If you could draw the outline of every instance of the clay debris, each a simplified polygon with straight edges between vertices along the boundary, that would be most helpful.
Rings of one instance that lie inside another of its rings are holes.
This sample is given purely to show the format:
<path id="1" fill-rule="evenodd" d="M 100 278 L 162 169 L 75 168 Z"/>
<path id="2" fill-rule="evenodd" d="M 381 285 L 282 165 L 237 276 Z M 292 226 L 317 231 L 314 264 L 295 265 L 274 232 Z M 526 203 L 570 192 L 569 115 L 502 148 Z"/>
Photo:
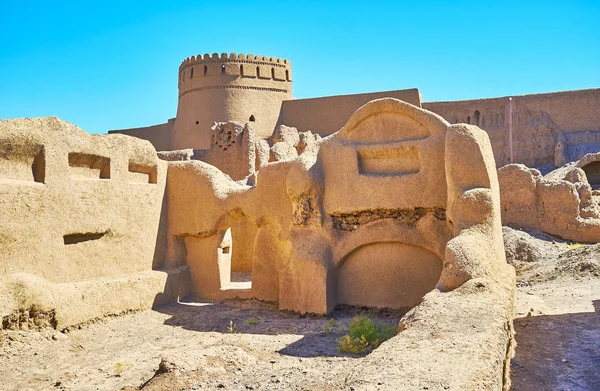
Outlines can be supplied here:
<path id="1" fill-rule="evenodd" d="M 382 209 L 370 210 L 347 213 L 332 214 L 331 216 L 333 223 L 335 229 L 345 231 L 355 231 L 362 225 L 375 221 L 385 219 L 393 219 L 398 223 L 414 227 L 420 219 L 427 215 L 431 215 L 441 221 L 446 221 L 446 211 L 442 208 L 423 208 L 420 207 L 406 210 L 396 209 Z"/>

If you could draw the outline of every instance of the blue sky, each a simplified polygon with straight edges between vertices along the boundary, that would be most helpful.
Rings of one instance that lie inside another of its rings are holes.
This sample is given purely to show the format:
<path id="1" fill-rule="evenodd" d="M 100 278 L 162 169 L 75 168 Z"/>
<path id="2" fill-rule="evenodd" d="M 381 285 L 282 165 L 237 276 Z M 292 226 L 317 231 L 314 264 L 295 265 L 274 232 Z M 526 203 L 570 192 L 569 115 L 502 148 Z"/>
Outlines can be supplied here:
<path id="1" fill-rule="evenodd" d="M 121 0 L 55 2 L 0 0 L 0 118 L 58 116 L 93 133 L 103 133 L 108 130 L 157 124 L 175 116 L 177 101 L 177 71 L 182 60 L 194 54 L 221 52 L 251 53 L 291 59 L 293 68 L 294 96 L 299 98 L 419 87 L 425 101 L 468 99 L 600 87 L 600 1 L 457 1 L 453 2 L 423 1 L 302 2 L 282 1 L 188 1 L 136 2 Z"/>

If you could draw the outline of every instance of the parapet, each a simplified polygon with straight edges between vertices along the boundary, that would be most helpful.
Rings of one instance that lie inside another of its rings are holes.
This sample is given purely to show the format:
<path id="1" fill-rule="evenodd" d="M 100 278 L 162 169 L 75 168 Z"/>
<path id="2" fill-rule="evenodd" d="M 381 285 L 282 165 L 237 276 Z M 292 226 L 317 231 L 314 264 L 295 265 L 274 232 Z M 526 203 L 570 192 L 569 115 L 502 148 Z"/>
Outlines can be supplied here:
<path id="1" fill-rule="evenodd" d="M 250 54 L 246 55 L 242 53 L 238 54 L 234 53 L 226 54 L 228 53 L 223 53 L 219 56 L 216 52 L 211 55 L 207 54 L 188 57 L 180 64 L 180 70 L 190 65 L 194 65 L 204 63 L 219 63 L 234 62 L 253 63 L 257 63 L 266 65 L 289 66 L 291 65 L 290 61 L 286 59 L 263 56 Z"/>
<path id="2" fill-rule="evenodd" d="M 215 89 L 222 85 L 242 84 L 251 80 L 253 88 L 268 88 L 272 90 L 277 89 L 281 92 L 291 92 L 291 87 L 284 86 L 292 81 L 291 62 L 286 59 L 250 54 L 223 53 L 219 56 L 216 52 L 211 55 L 207 54 L 189 57 L 182 62 L 179 69 L 179 79 L 180 97 L 191 90 L 198 90 L 198 88 L 209 89 L 205 84 L 210 84 L 210 89 Z M 266 83 L 273 82 L 282 85 L 275 87 Z M 223 79 L 215 83 L 215 76 Z"/>

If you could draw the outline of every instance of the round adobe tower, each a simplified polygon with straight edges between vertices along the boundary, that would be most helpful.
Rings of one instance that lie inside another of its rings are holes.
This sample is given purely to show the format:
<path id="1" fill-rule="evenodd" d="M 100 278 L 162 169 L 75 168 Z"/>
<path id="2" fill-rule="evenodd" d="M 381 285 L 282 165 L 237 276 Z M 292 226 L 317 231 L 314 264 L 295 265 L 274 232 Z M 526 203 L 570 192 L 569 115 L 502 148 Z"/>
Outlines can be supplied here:
<path id="1" fill-rule="evenodd" d="M 210 130 L 213 122 L 233 120 L 245 123 L 252 122 L 257 138 L 268 138 L 274 130 L 279 116 L 282 101 L 292 99 L 291 65 L 288 60 L 232 53 L 228 54 L 214 55 L 194 56 L 183 61 L 179 69 L 179 94 L 177 114 L 171 140 L 171 149 L 196 148 L 208 148 L 210 144 Z"/>

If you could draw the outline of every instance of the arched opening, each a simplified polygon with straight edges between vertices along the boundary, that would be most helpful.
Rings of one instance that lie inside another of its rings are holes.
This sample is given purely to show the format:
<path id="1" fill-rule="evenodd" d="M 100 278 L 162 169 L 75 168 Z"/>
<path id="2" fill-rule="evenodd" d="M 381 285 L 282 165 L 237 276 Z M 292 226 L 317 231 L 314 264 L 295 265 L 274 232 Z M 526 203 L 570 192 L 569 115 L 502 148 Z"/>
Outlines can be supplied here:
<path id="1" fill-rule="evenodd" d="M 595 190 L 600 189 L 600 161 L 596 161 L 583 166 L 582 168 L 585 173 L 589 183 L 591 187 Z"/>
<path id="2" fill-rule="evenodd" d="M 469 116 L 467 116 L 467 123 L 470 124 L 471 124 L 471 117 Z"/>
<path id="3" fill-rule="evenodd" d="M 244 71 L 243 64 L 241 64 L 240 67 L 240 75 L 243 76 L 244 76 Z"/>
<path id="4" fill-rule="evenodd" d="M 221 67 L 221 74 L 224 75 L 225 73 L 225 65 L 224 63 Z"/>
<path id="5" fill-rule="evenodd" d="M 190 71 L 190 79 L 192 79 L 194 74 L 194 68 L 192 67 Z"/>
<path id="6" fill-rule="evenodd" d="M 479 111 L 475 111 L 474 114 L 474 124 L 477 126 L 481 125 L 480 124 L 480 113 Z"/>
<path id="7" fill-rule="evenodd" d="M 207 70 L 208 68 L 206 64 L 204 67 L 204 71 L 203 75 L 206 76 L 207 74 Z"/>
<path id="8" fill-rule="evenodd" d="M 249 117 L 249 121 L 251 122 L 255 122 L 255 117 L 256 116 L 252 115 Z"/>
<path id="9" fill-rule="evenodd" d="M 254 244 L 257 233 L 257 229 L 254 223 L 247 217 L 245 216 L 228 228 L 218 249 L 218 255 L 219 270 L 221 282 L 221 290 L 230 290 L 237 289 L 248 290 L 252 288 L 252 275 L 254 252 Z"/>
<path id="10" fill-rule="evenodd" d="M 290 71 L 286 69 L 285 73 L 286 77 L 286 80 L 289 81 L 290 81 L 289 72 Z"/>
<path id="11" fill-rule="evenodd" d="M 260 68 L 258 65 L 256 68 L 256 76 L 259 77 L 260 77 Z"/>
<path id="12" fill-rule="evenodd" d="M 271 77 L 274 81 L 275 77 L 275 69 L 273 68 L 271 68 Z"/>
<path id="13" fill-rule="evenodd" d="M 422 248 L 399 242 L 376 242 L 359 247 L 347 255 L 340 263 L 337 282 L 337 303 L 346 305 L 388 308 L 409 308 L 418 305 L 425 294 L 434 289 L 442 270 L 442 261 L 433 253 Z"/>

